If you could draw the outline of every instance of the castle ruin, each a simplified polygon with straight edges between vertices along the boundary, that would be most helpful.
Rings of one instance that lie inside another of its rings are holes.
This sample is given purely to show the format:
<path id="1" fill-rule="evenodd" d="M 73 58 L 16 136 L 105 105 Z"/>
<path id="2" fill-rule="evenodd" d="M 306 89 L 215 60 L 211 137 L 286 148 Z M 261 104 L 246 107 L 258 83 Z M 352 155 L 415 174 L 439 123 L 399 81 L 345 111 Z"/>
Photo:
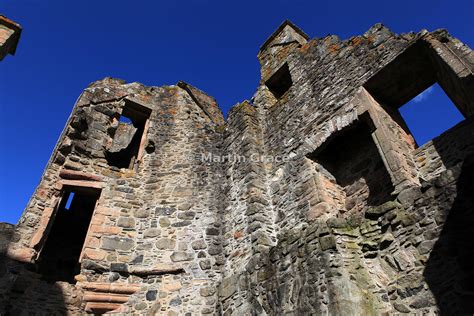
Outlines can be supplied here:
<path id="1" fill-rule="evenodd" d="M 287 20 L 262 45 L 257 56 L 261 65 L 261 81 L 252 99 L 233 106 L 226 121 L 213 97 L 183 81 L 171 86 L 154 87 L 108 78 L 93 83 L 79 96 L 40 181 L 17 225 L 1 224 L 0 315 L 112 313 L 155 315 L 362 315 L 425 314 L 470 315 L 474 313 L 474 126 L 474 55 L 471 49 L 442 30 L 396 35 L 379 23 L 362 35 L 341 41 L 336 35 L 312 39 Z M 398 109 L 434 83 L 438 83 L 466 119 L 427 143 L 417 145 Z"/>

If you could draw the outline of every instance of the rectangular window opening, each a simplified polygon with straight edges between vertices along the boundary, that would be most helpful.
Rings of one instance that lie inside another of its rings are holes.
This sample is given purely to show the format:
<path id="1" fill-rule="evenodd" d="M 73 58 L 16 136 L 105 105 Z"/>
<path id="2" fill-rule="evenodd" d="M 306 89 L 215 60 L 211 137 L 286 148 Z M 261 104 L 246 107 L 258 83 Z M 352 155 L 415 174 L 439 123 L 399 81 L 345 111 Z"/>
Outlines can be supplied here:
<path id="1" fill-rule="evenodd" d="M 367 206 L 374 206 L 379 205 L 391 199 L 391 194 L 394 189 L 388 172 L 379 153 L 378 149 L 372 137 L 370 126 L 364 122 L 359 122 L 336 134 L 325 143 L 325 147 L 321 148 L 317 153 L 313 153 L 308 156 L 316 165 L 323 189 L 335 208 L 339 209 L 340 213 L 347 213 L 352 214 L 360 212 Z"/>
<path id="2" fill-rule="evenodd" d="M 289 90 L 293 83 L 292 80 L 288 65 L 286 62 L 285 64 L 278 69 L 265 83 L 265 84 L 275 97 L 275 98 L 279 99 Z"/>
<path id="3" fill-rule="evenodd" d="M 150 114 L 150 110 L 131 102 L 127 102 L 124 107 L 121 115 L 118 120 L 118 125 L 113 136 L 112 146 L 108 149 L 105 155 L 109 165 L 119 168 L 126 168 L 133 169 L 138 162 L 140 150 L 140 146 L 143 142 L 146 124 Z"/>
<path id="4" fill-rule="evenodd" d="M 454 102 L 452 97 L 458 94 L 454 89 L 452 76 L 441 68 L 435 52 L 423 42 L 417 42 L 408 48 L 372 77 L 364 86 L 365 88 L 403 130 L 408 135 L 414 138 L 415 142 L 412 146 L 422 145 L 443 133 L 465 119 L 462 113 L 466 112 L 466 105 Z"/>
<path id="5" fill-rule="evenodd" d="M 436 83 L 416 96 L 410 101 L 399 108 L 400 113 L 408 128 L 417 143 L 421 145 L 426 143 L 464 120 L 464 117 L 452 102 L 441 87 Z"/>
<path id="6" fill-rule="evenodd" d="M 85 188 L 71 189 L 65 190 L 57 209 L 55 215 L 50 224 L 50 228 L 37 261 L 38 272 L 42 275 L 42 278 L 50 282 L 63 281 L 75 284 L 74 276 L 80 273 L 80 265 L 79 260 L 96 204 L 100 194 L 99 191 Z"/>

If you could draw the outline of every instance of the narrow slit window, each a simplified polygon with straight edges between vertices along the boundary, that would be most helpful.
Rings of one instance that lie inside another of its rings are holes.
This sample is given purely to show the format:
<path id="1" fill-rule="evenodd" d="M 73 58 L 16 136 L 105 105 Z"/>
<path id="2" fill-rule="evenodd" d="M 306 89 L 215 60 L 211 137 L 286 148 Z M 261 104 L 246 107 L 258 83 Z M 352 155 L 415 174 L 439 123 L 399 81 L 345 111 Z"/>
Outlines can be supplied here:
<path id="1" fill-rule="evenodd" d="M 119 168 L 126 168 L 133 169 L 139 160 L 140 148 L 143 139 L 146 135 L 145 134 L 146 123 L 151 112 L 147 109 L 134 103 L 129 102 L 126 103 L 118 120 L 118 125 L 114 132 L 112 146 L 106 151 L 106 158 L 109 165 Z"/>
<path id="2" fill-rule="evenodd" d="M 277 99 L 281 98 L 290 88 L 293 84 L 289 68 L 287 63 L 286 63 L 278 69 L 265 83 L 268 88 Z"/>
<path id="3" fill-rule="evenodd" d="M 71 206 L 72 202 L 74 198 L 74 192 L 70 192 L 68 195 L 67 202 L 66 200 L 65 210 L 69 210 Z"/>
<path id="4" fill-rule="evenodd" d="M 58 281 L 63 281 L 71 283 L 75 283 L 74 276 L 80 273 L 80 265 L 79 260 L 86 237 L 87 233 L 100 192 L 92 189 L 81 188 L 79 189 L 69 189 L 65 191 L 50 225 L 49 232 L 45 240 L 41 250 L 40 255 L 37 261 L 38 271 L 45 280 L 53 282 Z"/>

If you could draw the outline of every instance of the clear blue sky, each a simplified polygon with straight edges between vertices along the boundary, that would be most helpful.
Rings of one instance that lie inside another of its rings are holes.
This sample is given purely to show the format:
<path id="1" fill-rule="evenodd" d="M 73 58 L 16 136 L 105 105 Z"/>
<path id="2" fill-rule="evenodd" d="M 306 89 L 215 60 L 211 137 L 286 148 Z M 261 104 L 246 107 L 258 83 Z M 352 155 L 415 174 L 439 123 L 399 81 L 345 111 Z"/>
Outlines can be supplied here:
<path id="1" fill-rule="evenodd" d="M 312 37 L 320 37 L 330 34 L 338 34 L 342 39 L 364 33 L 372 24 L 382 22 L 397 33 L 427 29 L 447 28 L 451 33 L 472 47 L 474 43 L 473 24 L 474 0 L 458 1 L 302 1 L 298 0 L 248 1 L 157 1 L 83 0 L 79 1 L 37 0 L 1 0 L 0 12 L 21 24 L 24 29 L 16 56 L 8 56 L 0 65 L 0 149 L 0 221 L 16 223 L 38 182 L 53 148 L 76 99 L 89 83 L 107 76 L 122 78 L 129 82 L 137 81 L 149 85 L 175 84 L 179 80 L 187 81 L 215 97 L 225 114 L 233 104 L 252 96 L 259 80 L 259 66 L 256 56 L 259 47 L 284 19 L 290 19 Z"/>

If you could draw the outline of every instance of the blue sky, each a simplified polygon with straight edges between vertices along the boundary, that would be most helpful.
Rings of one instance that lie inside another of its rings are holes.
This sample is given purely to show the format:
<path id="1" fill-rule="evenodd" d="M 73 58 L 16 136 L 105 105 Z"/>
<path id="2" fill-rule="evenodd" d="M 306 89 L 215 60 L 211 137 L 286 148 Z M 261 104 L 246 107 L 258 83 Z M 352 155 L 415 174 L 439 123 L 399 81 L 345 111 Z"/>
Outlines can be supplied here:
<path id="1" fill-rule="evenodd" d="M 1 0 L 0 13 L 20 23 L 24 29 L 16 56 L 8 56 L 0 65 L 0 149 L 0 221 L 16 222 L 38 182 L 53 148 L 76 99 L 89 83 L 107 76 L 122 78 L 129 82 L 138 81 L 148 85 L 174 84 L 179 80 L 187 81 L 215 97 L 225 113 L 234 104 L 252 96 L 259 80 L 259 66 L 256 56 L 259 47 L 284 19 L 290 19 L 312 37 L 322 37 L 328 34 L 338 34 L 342 39 L 363 33 L 372 25 L 380 21 L 397 33 L 427 29 L 447 28 L 451 33 L 472 47 L 474 43 L 473 24 L 474 1 L 302 1 L 298 0 L 248 1 L 139 1 L 111 1 Z M 432 93 L 422 102 L 438 102 Z"/>
<path id="2" fill-rule="evenodd" d="M 464 119 L 463 116 L 438 84 L 434 84 L 406 104 L 400 108 L 400 112 L 417 143 L 420 146 L 452 127 Z"/>

